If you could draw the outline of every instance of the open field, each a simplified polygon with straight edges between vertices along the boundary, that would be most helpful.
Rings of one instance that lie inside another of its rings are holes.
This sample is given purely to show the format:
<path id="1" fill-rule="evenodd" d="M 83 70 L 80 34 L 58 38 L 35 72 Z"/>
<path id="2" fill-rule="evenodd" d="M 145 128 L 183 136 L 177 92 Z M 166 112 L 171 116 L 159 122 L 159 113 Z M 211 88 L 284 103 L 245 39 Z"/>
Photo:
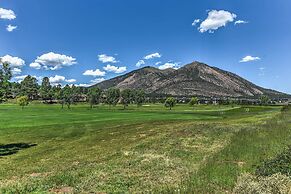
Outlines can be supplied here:
<path id="1" fill-rule="evenodd" d="M 159 192 L 174 192 L 178 190 L 195 193 L 223 193 L 231 191 L 239 175 L 244 172 L 253 172 L 256 165 L 282 151 L 291 141 L 291 111 L 281 112 L 281 106 L 252 106 L 248 107 L 203 105 L 192 108 L 186 105 L 178 105 L 171 112 L 159 104 L 152 104 L 141 107 L 130 106 L 125 110 L 120 107 L 99 106 L 90 110 L 87 105 L 81 105 L 73 106 L 71 110 L 61 109 L 59 105 L 51 105 L 31 104 L 23 110 L 18 106 L 11 104 L 2 104 L 0 110 L 0 193 L 18 193 L 33 192 L 37 193 L 58 192 L 78 193 L 83 192 L 121 192 L 130 193 L 154 191 Z"/>

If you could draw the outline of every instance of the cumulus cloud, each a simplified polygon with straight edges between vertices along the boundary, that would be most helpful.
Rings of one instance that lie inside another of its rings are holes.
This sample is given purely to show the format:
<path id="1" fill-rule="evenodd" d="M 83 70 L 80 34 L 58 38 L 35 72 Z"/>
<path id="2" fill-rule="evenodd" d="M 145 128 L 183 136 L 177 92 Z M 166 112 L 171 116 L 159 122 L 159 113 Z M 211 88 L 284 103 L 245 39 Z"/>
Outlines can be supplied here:
<path id="1" fill-rule="evenodd" d="M 156 58 L 160 58 L 161 56 L 161 54 L 157 53 L 153 53 L 151 54 L 150 54 L 144 57 L 144 59 L 148 60 L 151 59 Z"/>
<path id="2" fill-rule="evenodd" d="M 65 81 L 65 77 L 63 76 L 56 75 L 53 77 L 49 77 L 49 79 L 50 83 L 55 84 L 57 84 Z"/>
<path id="3" fill-rule="evenodd" d="M 117 63 L 118 61 L 114 58 L 116 57 L 105 55 L 107 54 L 100 54 L 102 55 L 98 55 L 98 60 L 102 62 L 103 63 Z"/>
<path id="4" fill-rule="evenodd" d="M 121 67 L 114 66 L 110 65 L 106 65 L 108 66 L 103 67 L 103 69 L 109 72 L 120 73 L 122 73 L 126 71 L 127 69 L 125 66 Z"/>
<path id="5" fill-rule="evenodd" d="M 136 67 L 140 67 L 140 66 L 145 64 L 145 61 L 144 60 L 140 60 L 136 63 Z"/>
<path id="6" fill-rule="evenodd" d="M 73 65 L 77 63 L 75 58 L 61 54 L 58 54 L 53 52 L 49 52 L 40 56 L 38 56 L 34 63 L 32 63 L 30 67 L 40 69 L 40 68 L 44 68 L 46 70 L 57 70 L 63 68 L 61 67 L 69 66 Z"/>
<path id="7" fill-rule="evenodd" d="M 41 69 L 41 65 L 38 63 L 33 62 L 33 64 L 32 62 L 29 66 L 32 68 L 37 69 Z"/>
<path id="8" fill-rule="evenodd" d="M 10 64 L 11 67 L 17 67 L 19 68 L 24 66 L 25 65 L 25 61 L 22 59 L 18 57 L 14 57 L 9 55 L 4 55 L 6 56 L 1 57 L 2 62 L 4 62 Z"/>
<path id="9" fill-rule="evenodd" d="M 93 85 L 91 84 L 86 84 L 80 83 L 82 84 L 75 84 L 75 86 L 80 87 L 89 87 Z"/>
<path id="10" fill-rule="evenodd" d="M 170 68 L 177 69 L 179 68 L 179 63 L 172 62 L 168 62 L 164 64 L 160 66 L 159 65 L 159 69 L 163 70 L 166 69 Z"/>
<path id="11" fill-rule="evenodd" d="M 196 24 L 200 23 L 200 19 L 196 19 L 192 22 L 192 26 L 196 26 Z"/>
<path id="12" fill-rule="evenodd" d="M 0 19 L 3 19 L 12 20 L 16 18 L 16 16 L 13 10 L 3 9 L 5 8 L 0 8 Z"/>
<path id="13" fill-rule="evenodd" d="M 219 28 L 222 27 L 226 26 L 227 23 L 232 22 L 233 22 L 237 15 L 224 10 L 212 10 L 208 12 L 208 17 L 203 21 L 201 23 L 198 29 L 201 33 L 208 32 L 212 33 Z"/>
<path id="14" fill-rule="evenodd" d="M 235 20 L 235 25 L 240 24 L 247 24 L 249 22 L 242 20 L 237 20 L 236 22 Z"/>
<path id="15" fill-rule="evenodd" d="M 10 32 L 14 31 L 17 27 L 18 26 L 13 26 L 9 24 L 6 28 L 7 31 Z"/>
<path id="16" fill-rule="evenodd" d="M 97 78 L 92 80 L 91 79 L 90 83 L 86 83 L 84 84 L 85 83 L 77 84 L 76 85 L 76 86 L 81 87 L 89 87 L 96 84 L 101 82 L 106 80 L 103 78 Z"/>
<path id="17" fill-rule="evenodd" d="M 76 80 L 74 79 L 66 79 L 66 77 L 58 75 L 56 75 L 52 77 L 49 77 L 50 84 L 51 83 L 54 85 L 59 84 L 63 82 L 72 83 L 76 82 Z"/>
<path id="18" fill-rule="evenodd" d="M 106 73 L 105 72 L 98 69 L 94 70 L 86 70 L 83 74 L 83 75 L 90 76 L 95 76 L 93 77 L 100 76 L 105 76 Z"/>
<path id="19" fill-rule="evenodd" d="M 261 60 L 261 58 L 259 57 L 250 56 L 246 56 L 239 61 L 239 62 L 243 63 L 241 62 L 247 62 Z"/>
<path id="20" fill-rule="evenodd" d="M 77 81 L 76 79 L 66 79 L 65 81 L 68 83 L 73 83 Z"/>
<path id="21" fill-rule="evenodd" d="M 19 68 L 12 68 L 11 71 L 13 75 L 17 75 L 22 73 L 22 70 Z"/>

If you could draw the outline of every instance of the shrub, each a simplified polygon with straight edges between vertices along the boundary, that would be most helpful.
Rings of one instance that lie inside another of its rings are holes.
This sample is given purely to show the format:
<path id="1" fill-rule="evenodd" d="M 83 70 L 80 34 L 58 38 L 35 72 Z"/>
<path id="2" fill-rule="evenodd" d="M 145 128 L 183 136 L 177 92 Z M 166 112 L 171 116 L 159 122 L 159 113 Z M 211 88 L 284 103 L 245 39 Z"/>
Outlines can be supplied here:
<path id="1" fill-rule="evenodd" d="M 256 175 L 263 176 L 269 176 L 273 174 L 280 173 L 285 175 L 291 177 L 291 146 L 289 146 L 286 150 L 278 155 L 273 159 L 265 161 L 261 164 L 262 165 L 257 166 L 256 173 Z"/>
<path id="2" fill-rule="evenodd" d="M 28 96 L 21 96 L 17 98 L 17 104 L 19 104 L 22 108 L 23 109 L 25 105 L 26 107 L 29 103 L 29 101 Z"/>
<path id="3" fill-rule="evenodd" d="M 176 103 L 176 99 L 172 97 L 168 97 L 165 102 L 165 107 L 167 107 L 171 110 L 175 105 Z"/>
<path id="4" fill-rule="evenodd" d="M 260 176 L 256 176 L 249 174 L 244 174 L 239 177 L 236 185 L 233 191 L 234 194 L 269 194 L 273 193 L 280 194 L 286 194 L 291 193 L 291 179 L 285 175 L 283 175 L 279 173 L 270 176 L 264 177 Z"/>

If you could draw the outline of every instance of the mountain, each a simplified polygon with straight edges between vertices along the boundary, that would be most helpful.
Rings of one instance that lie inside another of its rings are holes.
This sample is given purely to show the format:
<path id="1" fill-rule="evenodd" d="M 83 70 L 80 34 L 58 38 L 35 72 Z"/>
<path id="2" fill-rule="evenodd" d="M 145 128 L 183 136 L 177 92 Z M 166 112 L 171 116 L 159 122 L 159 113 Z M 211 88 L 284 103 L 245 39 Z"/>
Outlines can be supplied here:
<path id="1" fill-rule="evenodd" d="M 289 95 L 273 90 L 263 88 L 256 85 L 231 72 L 225 71 L 218 68 L 209 66 L 203 63 L 198 62 L 194 62 L 177 69 L 168 69 L 162 70 L 148 66 L 114 78 L 104 81 L 91 87 L 99 87 L 102 89 L 107 89 L 111 87 L 114 87 L 122 89 L 143 89 L 146 93 L 151 94 L 182 96 L 194 96 L 217 97 L 257 97 L 262 95 L 266 95 L 272 97 L 290 97 Z"/>

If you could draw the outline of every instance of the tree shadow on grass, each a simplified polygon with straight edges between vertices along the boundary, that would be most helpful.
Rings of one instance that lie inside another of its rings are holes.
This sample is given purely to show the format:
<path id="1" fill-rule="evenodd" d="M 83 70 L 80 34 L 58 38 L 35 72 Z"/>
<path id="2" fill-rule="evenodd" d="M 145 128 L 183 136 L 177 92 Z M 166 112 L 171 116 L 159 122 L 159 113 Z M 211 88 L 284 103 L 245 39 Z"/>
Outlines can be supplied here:
<path id="1" fill-rule="evenodd" d="M 38 145 L 36 144 L 20 143 L 13 143 L 11 144 L 0 144 L 0 157 L 5 156 L 16 154 L 17 152 L 23 149 L 25 149 Z"/>

